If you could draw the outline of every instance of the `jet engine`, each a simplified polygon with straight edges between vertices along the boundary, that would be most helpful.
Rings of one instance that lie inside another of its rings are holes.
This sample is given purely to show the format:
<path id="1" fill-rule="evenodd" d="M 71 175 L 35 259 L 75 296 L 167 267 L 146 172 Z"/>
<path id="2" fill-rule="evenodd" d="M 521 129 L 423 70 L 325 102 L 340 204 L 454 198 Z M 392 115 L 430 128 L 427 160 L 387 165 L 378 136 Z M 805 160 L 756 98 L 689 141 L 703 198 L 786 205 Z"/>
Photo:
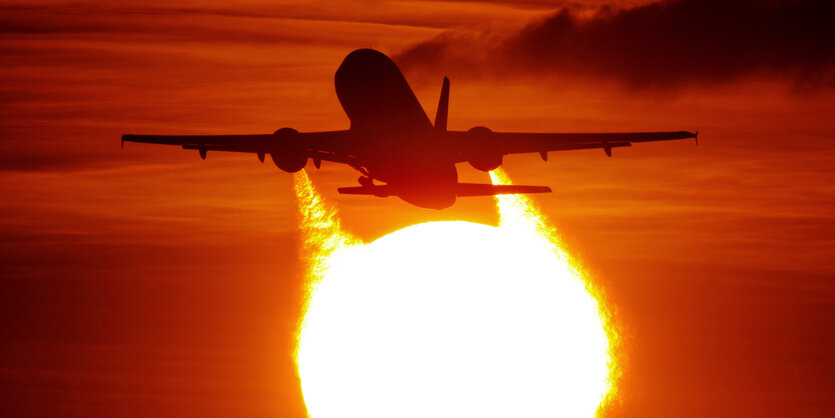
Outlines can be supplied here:
<path id="1" fill-rule="evenodd" d="M 270 154 L 273 161 L 278 168 L 286 172 L 293 173 L 297 172 L 304 168 L 308 160 L 307 151 L 303 148 L 299 142 L 299 134 L 297 130 L 290 128 L 282 128 L 273 133 L 277 141 L 279 150 Z"/>
<path id="2" fill-rule="evenodd" d="M 488 136 L 492 131 L 488 128 L 482 126 L 471 128 L 468 132 L 472 139 L 471 149 L 472 150 L 468 161 L 472 167 L 478 170 L 487 172 L 495 169 L 502 165 L 503 155 L 500 150 L 491 149 L 490 144 L 483 141 L 484 137 Z"/>

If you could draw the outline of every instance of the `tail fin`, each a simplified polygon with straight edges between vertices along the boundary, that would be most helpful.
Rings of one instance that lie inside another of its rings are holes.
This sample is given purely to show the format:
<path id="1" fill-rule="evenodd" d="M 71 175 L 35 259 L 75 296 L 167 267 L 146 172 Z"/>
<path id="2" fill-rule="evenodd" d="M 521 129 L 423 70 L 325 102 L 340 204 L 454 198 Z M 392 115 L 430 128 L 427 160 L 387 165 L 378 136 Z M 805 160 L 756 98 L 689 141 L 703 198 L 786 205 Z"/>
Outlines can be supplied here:
<path id="1" fill-rule="evenodd" d="M 434 124 L 435 129 L 439 131 L 446 131 L 447 127 L 448 104 L 449 98 L 449 92 L 450 82 L 448 78 L 444 77 L 441 93 Z"/>

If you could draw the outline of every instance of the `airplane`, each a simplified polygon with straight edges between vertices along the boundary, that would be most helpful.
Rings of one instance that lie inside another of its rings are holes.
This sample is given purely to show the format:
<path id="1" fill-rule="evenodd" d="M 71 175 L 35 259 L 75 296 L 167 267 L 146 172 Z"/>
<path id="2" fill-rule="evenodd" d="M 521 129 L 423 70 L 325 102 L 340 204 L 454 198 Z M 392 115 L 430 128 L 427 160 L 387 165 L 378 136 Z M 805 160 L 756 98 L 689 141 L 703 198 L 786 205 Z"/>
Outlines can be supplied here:
<path id="1" fill-rule="evenodd" d="M 630 146 L 634 143 L 692 138 L 698 141 L 698 132 L 560 133 L 494 132 L 481 125 L 465 131 L 447 130 L 447 121 L 450 81 L 444 77 L 435 119 L 432 124 L 396 63 L 381 52 L 371 49 L 358 49 L 348 54 L 335 73 L 334 81 L 337 97 L 350 121 L 349 130 L 302 132 L 286 127 L 269 134 L 229 135 L 122 135 L 121 142 L 130 142 L 175 145 L 198 152 L 204 160 L 209 151 L 254 153 L 262 163 L 268 153 L 279 169 L 291 173 L 301 171 L 311 159 L 317 169 L 326 161 L 346 164 L 360 173 L 359 186 L 338 188 L 339 193 L 382 197 L 395 196 L 415 206 L 439 210 L 453 206 L 457 197 L 552 192 L 549 187 L 537 186 L 459 183 L 456 164 L 466 162 L 478 170 L 487 172 L 500 167 L 506 154 L 537 153 L 547 162 L 548 152 L 601 148 L 611 158 L 613 148 Z"/>

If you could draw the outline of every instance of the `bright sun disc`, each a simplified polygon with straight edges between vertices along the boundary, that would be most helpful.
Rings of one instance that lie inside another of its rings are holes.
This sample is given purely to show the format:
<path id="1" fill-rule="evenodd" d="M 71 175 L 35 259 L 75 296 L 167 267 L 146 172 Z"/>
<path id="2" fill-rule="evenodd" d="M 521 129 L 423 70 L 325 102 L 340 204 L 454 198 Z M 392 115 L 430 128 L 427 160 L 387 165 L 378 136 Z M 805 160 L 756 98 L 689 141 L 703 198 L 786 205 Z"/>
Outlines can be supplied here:
<path id="1" fill-rule="evenodd" d="M 328 269 L 313 290 L 300 334 L 298 364 L 304 397 L 311 417 L 491 417 L 592 417 L 611 388 L 609 344 L 605 321 L 584 282 L 555 252 L 552 243 L 516 229 L 463 222 L 435 222 L 415 225 L 390 234 L 368 244 L 342 247 L 329 256 Z"/>

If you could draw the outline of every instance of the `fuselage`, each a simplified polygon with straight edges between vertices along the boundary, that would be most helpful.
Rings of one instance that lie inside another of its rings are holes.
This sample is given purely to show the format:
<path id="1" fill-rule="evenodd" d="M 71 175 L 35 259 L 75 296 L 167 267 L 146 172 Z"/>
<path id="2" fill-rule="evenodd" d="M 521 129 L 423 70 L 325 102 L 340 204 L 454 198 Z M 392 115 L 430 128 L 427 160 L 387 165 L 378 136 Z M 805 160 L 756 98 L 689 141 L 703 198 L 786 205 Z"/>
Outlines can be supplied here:
<path id="1" fill-rule="evenodd" d="M 426 208 L 442 209 L 451 206 L 455 201 L 458 178 L 453 156 L 444 150 L 441 134 L 433 126 L 403 75 L 394 62 L 382 53 L 369 49 L 361 49 L 352 52 L 344 59 L 335 75 L 335 85 L 337 96 L 351 123 L 350 130 L 363 145 L 363 158 L 361 163 L 372 178 L 387 183 L 398 196 L 409 203 Z"/>

